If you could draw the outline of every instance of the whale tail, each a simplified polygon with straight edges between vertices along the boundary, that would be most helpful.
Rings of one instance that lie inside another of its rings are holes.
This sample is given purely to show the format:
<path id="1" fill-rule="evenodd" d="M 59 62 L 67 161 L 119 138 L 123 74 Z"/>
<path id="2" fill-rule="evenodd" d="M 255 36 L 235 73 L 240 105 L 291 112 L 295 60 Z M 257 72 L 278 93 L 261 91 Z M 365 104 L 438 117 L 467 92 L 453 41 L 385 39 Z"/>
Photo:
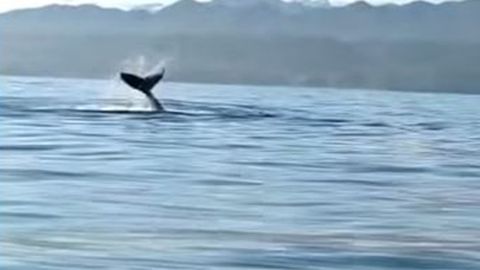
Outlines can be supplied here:
<path id="1" fill-rule="evenodd" d="M 161 81 L 164 76 L 165 72 L 164 68 L 161 73 L 150 75 L 144 78 L 138 76 L 133 74 L 125 73 L 121 73 L 120 76 L 121 78 L 125 83 L 131 87 L 144 93 L 145 95 L 150 96 L 151 94 L 152 89 Z"/>
<path id="2" fill-rule="evenodd" d="M 120 74 L 121 79 L 128 85 L 133 88 L 140 91 L 145 94 L 149 101 L 152 107 L 156 111 L 164 111 L 162 104 L 159 102 L 152 92 L 152 90 L 161 80 L 164 76 L 165 72 L 164 68 L 161 73 L 151 75 L 144 78 L 138 76 L 133 74 L 125 73 Z"/>

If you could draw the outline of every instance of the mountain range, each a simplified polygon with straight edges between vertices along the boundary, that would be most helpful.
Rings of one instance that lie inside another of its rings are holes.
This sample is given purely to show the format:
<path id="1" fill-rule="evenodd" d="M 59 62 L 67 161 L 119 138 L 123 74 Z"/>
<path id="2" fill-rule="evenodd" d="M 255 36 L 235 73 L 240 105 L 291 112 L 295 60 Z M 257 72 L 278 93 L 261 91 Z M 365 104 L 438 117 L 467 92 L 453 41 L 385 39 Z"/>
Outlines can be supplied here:
<path id="1" fill-rule="evenodd" d="M 141 55 L 154 64 L 163 59 L 167 62 L 170 80 L 218 83 L 267 84 L 357 88 L 375 88 L 405 90 L 480 93 L 480 30 L 480 0 L 434 4 L 419 1 L 404 5 L 371 6 L 364 1 L 341 7 L 329 7 L 328 0 L 316 6 L 307 1 L 284 2 L 280 0 L 216 0 L 201 3 L 193 0 L 181 0 L 171 5 L 142 7 L 127 11 L 90 5 L 73 6 L 55 5 L 32 9 L 18 10 L 0 14 L 0 36 L 3 44 L 0 48 L 0 74 L 84 77 L 107 77 L 121 69 L 124 61 Z"/>

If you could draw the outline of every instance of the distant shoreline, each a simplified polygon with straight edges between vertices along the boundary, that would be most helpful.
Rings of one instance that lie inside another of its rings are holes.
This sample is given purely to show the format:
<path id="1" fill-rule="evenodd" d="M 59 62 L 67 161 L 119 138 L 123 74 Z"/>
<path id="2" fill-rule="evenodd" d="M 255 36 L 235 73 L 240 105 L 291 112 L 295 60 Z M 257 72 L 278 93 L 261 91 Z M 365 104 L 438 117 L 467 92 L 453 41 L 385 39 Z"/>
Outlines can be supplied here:
<path id="1" fill-rule="evenodd" d="M 359 91 L 390 92 L 428 94 L 446 94 L 475 95 L 480 95 L 480 93 L 472 92 L 437 91 L 433 90 L 424 90 L 420 91 L 416 90 L 394 89 L 367 88 L 361 87 L 349 87 L 351 88 L 343 87 L 320 86 L 306 85 L 291 85 L 269 84 L 252 84 L 244 83 L 246 84 L 232 83 L 206 82 L 184 81 L 173 81 L 166 78 L 163 83 L 185 84 L 198 85 L 209 85 L 224 86 L 222 85 L 231 86 L 246 87 L 250 86 L 255 87 L 280 88 L 299 88 L 325 90 Z M 30 78 L 53 79 L 78 80 L 111 81 L 113 77 L 76 77 L 59 77 L 44 75 L 31 75 L 9 74 L 4 74 L 0 73 L 0 78 Z"/>
<path id="2" fill-rule="evenodd" d="M 0 36 L 3 42 L 0 48 L 0 73 L 82 78 L 103 78 L 111 76 L 111 72 L 124 67 L 125 62 L 140 56 L 152 65 L 165 62 L 168 66 L 167 78 L 172 81 L 207 83 L 347 88 L 384 89 L 402 89 L 406 91 L 480 93 L 480 30 L 480 1 L 473 0 L 436 5 L 420 2 L 399 6 L 394 5 L 377 7 L 359 3 L 336 9 L 315 8 L 277 1 L 247 1 L 254 6 L 230 5 L 219 0 L 212 3 L 196 3 L 190 0 L 184 0 L 164 8 L 154 14 L 143 11 L 124 11 L 89 5 L 74 7 L 57 5 L 0 15 Z"/>

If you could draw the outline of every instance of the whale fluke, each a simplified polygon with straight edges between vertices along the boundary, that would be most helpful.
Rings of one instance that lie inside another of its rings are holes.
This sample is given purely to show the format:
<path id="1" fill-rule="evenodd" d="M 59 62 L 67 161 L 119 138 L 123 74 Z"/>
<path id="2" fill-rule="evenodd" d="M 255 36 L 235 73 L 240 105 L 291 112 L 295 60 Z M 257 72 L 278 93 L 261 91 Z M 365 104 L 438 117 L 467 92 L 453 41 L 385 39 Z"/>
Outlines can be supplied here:
<path id="1" fill-rule="evenodd" d="M 121 78 L 125 83 L 131 87 L 140 91 L 146 94 L 150 92 L 160 80 L 164 77 L 165 72 L 164 68 L 161 73 L 151 75 L 144 78 L 138 76 L 133 74 L 127 73 L 121 73 Z"/>
<path id="2" fill-rule="evenodd" d="M 163 111 L 163 108 L 161 104 L 155 97 L 152 93 L 152 89 L 161 81 L 165 73 L 165 69 L 163 69 L 161 73 L 150 75 L 144 78 L 138 76 L 133 74 L 121 72 L 120 76 L 123 81 L 128 85 L 133 88 L 140 91 L 145 94 L 156 111 Z"/>

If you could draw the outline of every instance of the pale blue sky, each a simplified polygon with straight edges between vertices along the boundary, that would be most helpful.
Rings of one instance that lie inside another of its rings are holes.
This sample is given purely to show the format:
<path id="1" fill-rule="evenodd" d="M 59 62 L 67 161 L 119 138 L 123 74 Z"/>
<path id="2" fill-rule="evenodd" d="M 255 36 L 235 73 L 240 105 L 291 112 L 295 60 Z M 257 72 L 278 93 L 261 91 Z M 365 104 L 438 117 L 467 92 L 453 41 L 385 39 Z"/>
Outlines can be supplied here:
<path id="1" fill-rule="evenodd" d="M 132 6 L 150 3 L 163 3 L 167 4 L 172 2 L 176 0 L 0 0 L 0 12 L 14 9 L 32 7 L 36 7 L 50 4 L 54 3 L 71 4 L 77 4 L 92 3 L 107 7 L 116 7 L 127 8 Z M 365 0 L 373 4 L 396 3 L 403 3 L 412 2 L 412 0 Z M 355 2 L 357 0 L 330 0 L 332 4 L 339 5 Z M 428 0 L 431 2 L 443 2 L 446 0 Z"/>

